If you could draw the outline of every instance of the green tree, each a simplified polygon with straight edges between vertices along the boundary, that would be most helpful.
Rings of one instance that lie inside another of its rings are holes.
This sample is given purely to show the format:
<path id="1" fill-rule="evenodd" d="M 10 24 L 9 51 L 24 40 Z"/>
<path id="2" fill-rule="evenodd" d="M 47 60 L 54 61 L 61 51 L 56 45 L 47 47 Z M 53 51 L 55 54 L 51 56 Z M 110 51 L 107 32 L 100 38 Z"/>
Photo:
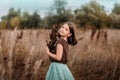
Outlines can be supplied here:
<path id="1" fill-rule="evenodd" d="M 65 10 L 64 14 L 60 14 L 48 15 L 45 17 L 43 21 L 45 22 L 43 23 L 46 28 L 50 28 L 53 24 L 55 24 L 59 26 L 63 23 L 69 21 L 74 21 L 73 18 L 74 17 L 71 10 L 70 9 L 66 10 Z"/>
<path id="2" fill-rule="evenodd" d="M 112 21 L 111 24 L 112 22 L 112 27 L 115 28 L 119 28 L 120 30 L 120 3 L 116 3 L 114 6 L 114 7 L 111 14 L 110 15 L 110 16 L 112 20 Z"/>
<path id="3" fill-rule="evenodd" d="M 5 29 L 6 27 L 7 21 L 6 20 L 2 20 L 0 23 L 0 29 Z"/>
<path id="4" fill-rule="evenodd" d="M 102 6 L 96 1 L 91 1 L 91 2 L 82 6 L 81 9 L 77 9 L 73 12 L 75 12 L 76 23 L 77 23 L 79 27 L 81 27 L 85 28 L 91 26 L 95 26 L 97 28 L 101 28 L 101 27 L 106 25 L 106 21 L 107 15 L 105 11 L 103 6 Z"/>
<path id="5" fill-rule="evenodd" d="M 41 20 L 41 19 L 37 12 L 34 12 L 33 16 L 32 14 L 32 24 L 34 25 L 31 25 L 35 27 L 33 28 L 38 28 L 40 26 Z"/>
<path id="6" fill-rule="evenodd" d="M 23 11 L 23 15 L 21 17 L 21 25 L 22 27 L 20 28 L 28 28 L 30 15 L 26 10 L 24 13 Z"/>
<path id="7" fill-rule="evenodd" d="M 71 9 L 66 9 L 67 5 L 66 7 L 67 3 L 66 0 L 54 0 L 54 3 L 51 7 L 49 14 L 45 17 L 44 22 L 45 26 L 49 28 L 54 24 L 60 25 L 64 22 L 68 21 L 72 21 L 73 19 L 73 15 Z"/>
<path id="8" fill-rule="evenodd" d="M 51 7 L 51 11 L 54 11 L 58 14 L 62 14 L 66 11 L 65 10 L 67 4 L 66 0 L 54 0 L 54 2 L 52 6 Z"/>
<path id="9" fill-rule="evenodd" d="M 11 18 L 10 21 L 11 29 L 14 29 L 15 27 L 20 28 L 20 18 L 16 16 L 16 17 Z"/>
<path id="10" fill-rule="evenodd" d="M 34 12 L 33 15 L 31 15 L 26 11 L 24 12 L 23 13 L 23 14 L 21 18 L 21 22 L 22 28 L 39 28 L 41 21 L 41 19 L 37 12 Z"/>
<path id="11" fill-rule="evenodd" d="M 119 28 L 120 30 L 120 15 L 114 14 L 116 13 L 111 13 L 110 16 L 112 20 L 112 22 L 111 20 L 112 28 Z"/>
<path id="12" fill-rule="evenodd" d="M 6 28 L 9 29 L 7 28 L 11 29 L 13 26 L 12 24 L 11 26 L 11 20 L 15 17 L 19 18 L 20 21 L 20 11 L 21 13 L 20 9 L 17 11 L 14 10 L 14 8 L 11 8 L 8 13 L 8 15 L 2 17 L 2 20 L 6 20 L 7 21 Z M 19 24 L 18 26 L 20 26 Z M 16 26 L 14 26 L 14 27 L 15 27 Z"/>
<path id="13" fill-rule="evenodd" d="M 118 15 L 120 15 L 120 3 L 115 3 L 114 8 L 113 7 L 112 13 L 114 13 Z"/>

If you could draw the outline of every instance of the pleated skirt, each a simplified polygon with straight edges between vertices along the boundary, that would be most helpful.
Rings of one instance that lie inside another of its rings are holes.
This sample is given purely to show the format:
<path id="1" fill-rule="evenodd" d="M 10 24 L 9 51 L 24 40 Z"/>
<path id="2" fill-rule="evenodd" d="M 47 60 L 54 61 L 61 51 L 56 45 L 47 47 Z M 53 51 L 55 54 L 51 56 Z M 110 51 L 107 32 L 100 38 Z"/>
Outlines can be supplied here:
<path id="1" fill-rule="evenodd" d="M 67 65 L 65 64 L 54 62 L 53 61 L 50 65 L 49 69 L 46 75 L 46 80 L 74 80 L 73 76 Z"/>

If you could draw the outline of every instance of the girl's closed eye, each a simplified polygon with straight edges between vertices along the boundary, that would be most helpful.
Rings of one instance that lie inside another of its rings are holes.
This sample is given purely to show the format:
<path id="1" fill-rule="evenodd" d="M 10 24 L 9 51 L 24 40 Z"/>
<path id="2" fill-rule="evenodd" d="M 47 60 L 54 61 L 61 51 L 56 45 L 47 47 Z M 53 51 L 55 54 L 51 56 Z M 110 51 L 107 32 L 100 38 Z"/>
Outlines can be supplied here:
<path id="1" fill-rule="evenodd" d="M 69 29 L 65 28 L 66 31 L 69 31 L 67 30 Z"/>
<path id="2" fill-rule="evenodd" d="M 66 30 L 67 31 L 69 30 L 63 26 L 61 28 Z"/>
<path id="3" fill-rule="evenodd" d="M 64 26 L 60 27 L 64 29 Z"/>

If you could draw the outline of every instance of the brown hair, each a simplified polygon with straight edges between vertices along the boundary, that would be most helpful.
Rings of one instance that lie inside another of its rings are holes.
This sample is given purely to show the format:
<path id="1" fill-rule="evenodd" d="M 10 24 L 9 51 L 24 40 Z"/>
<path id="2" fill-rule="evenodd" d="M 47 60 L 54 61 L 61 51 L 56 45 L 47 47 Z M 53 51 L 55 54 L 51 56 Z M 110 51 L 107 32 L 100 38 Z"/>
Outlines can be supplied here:
<path id="1" fill-rule="evenodd" d="M 65 25 L 66 23 L 69 27 L 69 31 L 70 29 L 71 37 L 70 35 L 67 39 L 67 41 L 69 45 L 73 45 L 73 46 L 77 44 L 77 40 L 76 39 L 74 30 L 75 26 L 75 24 L 71 22 L 65 22 Z"/>

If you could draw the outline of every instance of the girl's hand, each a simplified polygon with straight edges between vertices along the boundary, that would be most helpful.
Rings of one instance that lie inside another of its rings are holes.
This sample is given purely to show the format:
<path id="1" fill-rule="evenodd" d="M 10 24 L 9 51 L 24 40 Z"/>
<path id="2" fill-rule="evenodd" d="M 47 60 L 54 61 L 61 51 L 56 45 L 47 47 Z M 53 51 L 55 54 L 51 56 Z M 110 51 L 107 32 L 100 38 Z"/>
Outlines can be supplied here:
<path id="1" fill-rule="evenodd" d="M 46 49 L 47 54 L 49 54 L 49 48 L 47 46 Z"/>

